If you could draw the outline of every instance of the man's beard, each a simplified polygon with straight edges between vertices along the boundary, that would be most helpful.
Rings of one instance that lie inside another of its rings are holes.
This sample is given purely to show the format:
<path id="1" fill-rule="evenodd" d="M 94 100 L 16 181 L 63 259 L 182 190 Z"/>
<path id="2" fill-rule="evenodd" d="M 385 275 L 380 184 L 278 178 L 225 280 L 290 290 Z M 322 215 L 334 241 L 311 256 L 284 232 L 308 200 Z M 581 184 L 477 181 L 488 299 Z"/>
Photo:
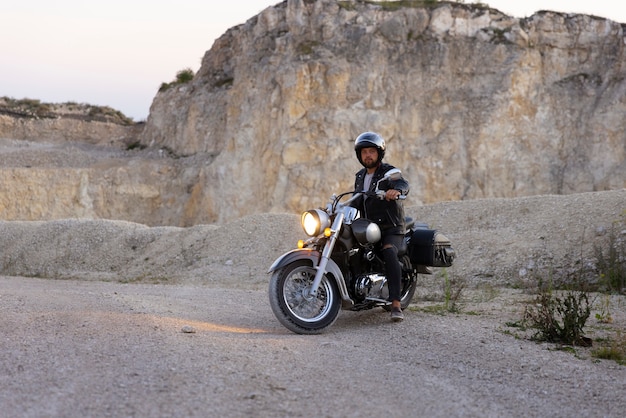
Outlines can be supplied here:
<path id="1" fill-rule="evenodd" d="M 370 160 L 369 162 L 363 161 L 363 164 L 365 168 L 369 169 L 376 168 L 378 165 L 378 161 L 374 160 Z"/>

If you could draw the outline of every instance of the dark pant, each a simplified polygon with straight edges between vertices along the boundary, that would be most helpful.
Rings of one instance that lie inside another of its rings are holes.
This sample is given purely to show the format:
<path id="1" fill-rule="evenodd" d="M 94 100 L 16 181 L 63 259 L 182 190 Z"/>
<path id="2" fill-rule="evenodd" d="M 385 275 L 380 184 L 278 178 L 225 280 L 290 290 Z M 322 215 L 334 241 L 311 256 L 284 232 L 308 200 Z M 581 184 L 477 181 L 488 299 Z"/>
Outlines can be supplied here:
<path id="1" fill-rule="evenodd" d="M 398 258 L 398 249 L 402 247 L 404 237 L 402 234 L 390 233 L 383 233 L 382 240 L 383 249 L 382 252 L 388 282 L 389 296 L 389 301 L 400 300 L 401 284 L 401 265 Z"/>

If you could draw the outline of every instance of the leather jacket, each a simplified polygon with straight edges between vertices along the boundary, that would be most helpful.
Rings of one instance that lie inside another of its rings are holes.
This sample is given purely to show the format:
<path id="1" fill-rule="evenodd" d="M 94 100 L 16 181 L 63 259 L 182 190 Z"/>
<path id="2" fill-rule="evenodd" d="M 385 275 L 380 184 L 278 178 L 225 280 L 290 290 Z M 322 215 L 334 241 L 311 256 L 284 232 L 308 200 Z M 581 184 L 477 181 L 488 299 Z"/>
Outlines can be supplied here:
<path id="1" fill-rule="evenodd" d="M 351 205 L 361 211 L 361 216 L 372 221 L 377 223 L 383 232 L 388 232 L 401 234 L 405 232 L 405 218 L 402 200 L 389 201 L 385 200 L 381 200 L 374 196 L 361 197 L 356 200 Z M 403 178 L 395 181 L 388 180 L 380 183 L 380 189 L 385 190 L 394 189 L 400 191 L 402 195 L 407 195 L 409 191 L 409 183 Z M 394 168 L 391 164 L 381 163 L 376 170 L 373 177 L 368 191 L 374 191 L 377 183 L 384 175 L 388 171 Z M 363 191 L 365 177 L 367 170 L 364 168 L 356 173 L 355 184 L 355 191 Z"/>

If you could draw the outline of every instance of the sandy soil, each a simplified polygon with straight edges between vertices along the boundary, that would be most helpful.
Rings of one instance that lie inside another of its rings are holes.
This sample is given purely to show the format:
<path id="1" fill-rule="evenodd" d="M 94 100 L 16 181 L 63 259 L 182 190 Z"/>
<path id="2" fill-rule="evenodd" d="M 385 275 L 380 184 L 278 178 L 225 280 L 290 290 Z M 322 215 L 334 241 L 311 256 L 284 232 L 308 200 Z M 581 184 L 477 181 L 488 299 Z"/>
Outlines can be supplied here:
<path id="1" fill-rule="evenodd" d="M 441 305 L 442 275 L 426 276 L 403 323 L 391 324 L 387 313 L 379 309 L 363 312 L 342 311 L 337 323 L 323 335 L 302 336 L 286 331 L 273 316 L 267 299 L 267 267 L 300 236 L 296 215 L 268 214 L 249 217 L 224 226 L 207 225 L 190 228 L 151 228 L 126 222 L 95 220 L 65 220 L 46 222 L 0 222 L 0 336 L 0 402 L 4 416 L 36 417 L 133 416 L 235 416 L 382 416 L 622 416 L 626 406 L 626 369 L 613 361 L 593 358 L 592 353 L 607 337 L 626 334 L 626 302 L 623 295 L 610 298 L 611 325 L 594 319 L 607 300 L 598 295 L 585 333 L 597 342 L 594 347 L 562 350 L 557 345 L 533 342 L 519 328 L 508 326 L 520 320 L 525 306 L 534 298 L 524 284 L 550 266 L 564 266 L 573 259 L 591 253 L 591 244 L 606 241 L 609 229 L 625 210 L 626 190 L 588 194 L 449 203 L 413 208 L 406 211 L 448 234 L 459 251 L 459 259 L 447 274 L 467 280 L 458 314 L 430 309 Z"/>
<path id="2" fill-rule="evenodd" d="M 194 285 L 126 284 L 95 281 L 52 280 L 17 277 L 0 277 L 1 344 L 0 402 L 5 416 L 37 417 L 54 416 L 80 417 L 87 416 L 342 416 L 622 416 L 626 406 L 625 368 L 612 361 L 597 361 L 590 357 L 590 349 L 576 348 L 576 354 L 555 349 L 554 345 L 537 343 L 511 335 L 504 319 L 518 317 L 522 305 L 515 302 L 529 298 L 523 291 L 499 290 L 484 301 L 466 302 L 466 313 L 441 315 L 408 309 L 404 323 L 390 323 L 387 313 L 377 309 L 359 313 L 343 312 L 334 327 L 320 336 L 300 336 L 286 331 L 273 317 L 264 291 L 214 288 Z"/>

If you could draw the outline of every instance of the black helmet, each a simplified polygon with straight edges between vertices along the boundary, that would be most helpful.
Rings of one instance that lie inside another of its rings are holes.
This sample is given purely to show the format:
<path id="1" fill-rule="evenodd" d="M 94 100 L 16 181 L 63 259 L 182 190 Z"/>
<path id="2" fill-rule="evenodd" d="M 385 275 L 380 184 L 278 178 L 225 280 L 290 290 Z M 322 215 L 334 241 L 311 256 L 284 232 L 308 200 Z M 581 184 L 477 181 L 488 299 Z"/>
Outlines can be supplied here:
<path id="1" fill-rule="evenodd" d="M 362 148 L 375 147 L 378 151 L 378 162 L 380 163 L 384 156 L 386 147 L 384 139 L 378 134 L 374 132 L 363 132 L 356 138 L 354 147 L 357 158 L 362 165 L 363 165 L 361 158 L 361 152 L 360 152 Z"/>

